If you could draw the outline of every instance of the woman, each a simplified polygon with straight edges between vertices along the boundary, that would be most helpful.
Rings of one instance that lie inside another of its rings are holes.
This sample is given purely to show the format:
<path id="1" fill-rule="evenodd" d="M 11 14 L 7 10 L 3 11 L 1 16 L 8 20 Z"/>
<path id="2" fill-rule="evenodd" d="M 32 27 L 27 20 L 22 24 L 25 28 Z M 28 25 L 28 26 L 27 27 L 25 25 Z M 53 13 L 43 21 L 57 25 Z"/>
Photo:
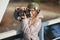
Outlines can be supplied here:
<path id="1" fill-rule="evenodd" d="M 27 18 L 26 15 L 25 13 L 25 16 L 21 17 L 25 19 L 22 19 L 23 28 L 24 32 L 24 40 L 39 40 L 38 34 L 41 27 L 41 18 L 43 18 L 43 17 L 39 10 L 39 5 L 36 3 L 30 3 L 28 6 L 28 7 L 30 11 L 30 18 Z"/>
<path id="2" fill-rule="evenodd" d="M 24 16 L 21 16 L 22 19 L 23 17 L 22 22 L 22 26 L 24 33 L 24 40 L 39 40 L 38 34 L 41 27 L 41 18 L 43 18 L 42 14 L 39 9 L 39 5 L 36 3 L 32 3 L 28 4 L 27 8 L 29 9 L 30 17 L 28 19 L 25 13 Z M 27 9 L 23 7 L 20 9 L 24 10 Z M 19 20 L 19 16 L 17 19 Z"/>

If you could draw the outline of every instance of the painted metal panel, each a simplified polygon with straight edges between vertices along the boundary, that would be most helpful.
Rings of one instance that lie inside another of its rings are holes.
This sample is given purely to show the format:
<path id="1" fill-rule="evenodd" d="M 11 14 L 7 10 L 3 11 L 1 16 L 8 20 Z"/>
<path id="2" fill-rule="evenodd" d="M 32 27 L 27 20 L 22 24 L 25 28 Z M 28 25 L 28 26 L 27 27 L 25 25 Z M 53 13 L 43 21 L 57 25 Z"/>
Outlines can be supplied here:
<path id="1" fill-rule="evenodd" d="M 0 23 L 1 23 L 4 13 L 6 9 L 9 2 L 9 0 L 0 0 Z"/>

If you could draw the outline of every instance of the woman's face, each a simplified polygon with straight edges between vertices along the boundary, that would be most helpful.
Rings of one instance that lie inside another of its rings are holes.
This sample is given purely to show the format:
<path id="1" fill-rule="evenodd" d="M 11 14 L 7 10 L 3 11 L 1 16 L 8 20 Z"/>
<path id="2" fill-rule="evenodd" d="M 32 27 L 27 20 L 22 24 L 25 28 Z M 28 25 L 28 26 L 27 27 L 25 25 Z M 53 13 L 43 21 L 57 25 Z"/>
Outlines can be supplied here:
<path id="1" fill-rule="evenodd" d="M 30 9 L 30 17 L 34 18 L 37 14 L 37 11 L 33 9 Z"/>

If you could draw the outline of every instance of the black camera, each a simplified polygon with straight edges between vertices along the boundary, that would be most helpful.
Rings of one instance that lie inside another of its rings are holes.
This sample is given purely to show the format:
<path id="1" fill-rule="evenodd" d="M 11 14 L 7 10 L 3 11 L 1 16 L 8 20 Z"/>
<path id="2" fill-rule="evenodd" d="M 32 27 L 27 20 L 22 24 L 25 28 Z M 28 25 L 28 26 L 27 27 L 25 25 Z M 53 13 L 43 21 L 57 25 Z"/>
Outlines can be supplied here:
<path id="1" fill-rule="evenodd" d="M 20 9 L 19 10 L 19 14 L 20 18 L 22 16 L 24 16 L 24 12 L 26 14 L 27 18 L 30 17 L 30 13 L 29 9 L 24 10 L 24 11 Z"/>
<path id="2" fill-rule="evenodd" d="M 16 10 L 15 8 L 14 15 L 15 19 L 17 19 L 19 17 L 24 16 L 24 12 L 26 15 L 28 19 L 30 17 L 30 13 L 29 9 L 24 10 L 24 11 L 19 8 L 17 8 Z"/>

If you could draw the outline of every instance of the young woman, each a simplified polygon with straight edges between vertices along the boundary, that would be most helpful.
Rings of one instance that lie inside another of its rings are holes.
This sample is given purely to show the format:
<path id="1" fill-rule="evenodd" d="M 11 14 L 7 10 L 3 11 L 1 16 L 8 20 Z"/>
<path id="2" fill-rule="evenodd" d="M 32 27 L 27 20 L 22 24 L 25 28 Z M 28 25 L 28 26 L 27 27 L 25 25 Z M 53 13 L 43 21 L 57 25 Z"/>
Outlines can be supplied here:
<path id="1" fill-rule="evenodd" d="M 24 18 L 22 20 L 22 26 L 24 34 L 24 40 L 39 40 L 38 34 L 40 30 L 42 22 L 41 21 L 41 20 L 43 17 L 42 13 L 40 12 L 39 5 L 36 3 L 31 3 L 29 4 L 28 4 L 27 8 L 29 9 L 30 17 L 27 18 L 26 14 L 23 14 L 25 15 L 20 17 L 20 18 Z M 24 10 L 27 9 L 23 7 L 20 9 Z M 19 17 L 17 18 L 19 21 Z"/>
<path id="2" fill-rule="evenodd" d="M 30 11 L 30 16 L 31 17 L 27 18 L 25 13 L 25 16 L 22 16 L 23 19 L 22 20 L 23 27 L 24 33 L 24 40 L 39 40 L 38 34 L 41 27 L 41 18 L 43 18 L 42 13 L 40 13 L 39 9 L 39 5 L 36 3 L 30 3 L 28 6 L 28 7 Z"/>

